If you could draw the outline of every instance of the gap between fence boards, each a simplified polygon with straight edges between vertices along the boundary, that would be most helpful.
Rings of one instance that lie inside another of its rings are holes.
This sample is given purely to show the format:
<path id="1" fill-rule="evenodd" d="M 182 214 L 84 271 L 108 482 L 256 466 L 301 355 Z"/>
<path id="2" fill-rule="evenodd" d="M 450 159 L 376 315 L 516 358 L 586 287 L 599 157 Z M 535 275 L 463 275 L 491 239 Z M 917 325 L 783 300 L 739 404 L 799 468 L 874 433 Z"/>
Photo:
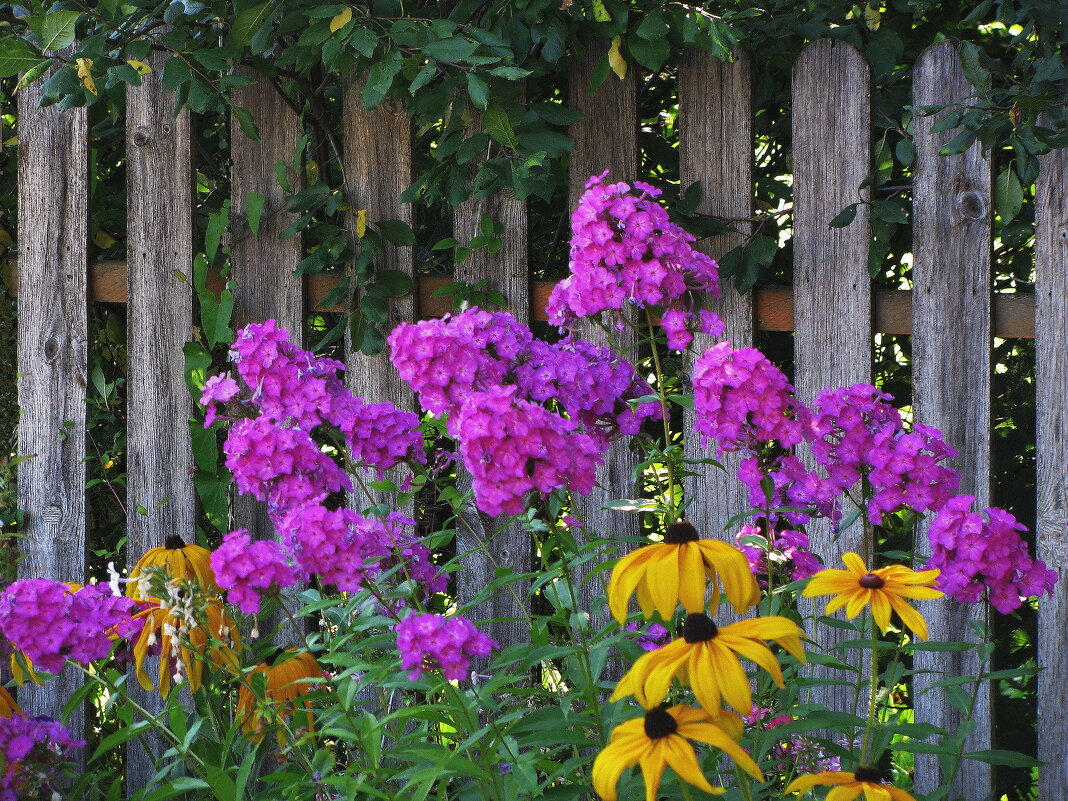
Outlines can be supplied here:
<path id="1" fill-rule="evenodd" d="M 993 336 L 1000 338 L 1033 338 L 1035 334 L 1034 292 L 993 293 Z M 879 334 L 912 334 L 912 292 L 907 290 L 873 290 L 873 330 Z M 755 315 L 758 331 L 792 331 L 794 327 L 792 290 L 788 287 L 755 287 Z M 125 262 L 104 261 L 91 264 L 90 291 L 92 301 L 126 304 L 128 300 L 127 271 Z M 449 299 L 442 297 L 433 297 L 433 293 L 454 280 L 445 276 L 418 276 L 418 307 L 425 317 L 442 316 L 450 310 Z M 317 305 L 340 280 L 341 274 L 321 273 L 306 277 L 309 311 L 340 312 L 340 307 L 321 309 Z M 535 281 L 531 283 L 532 319 L 546 322 L 546 301 L 555 282 Z M 10 261 L 3 266 L 3 278 L 9 292 L 16 295 L 16 262 Z M 218 293 L 224 285 L 222 276 L 215 270 L 208 275 L 208 286 Z"/>

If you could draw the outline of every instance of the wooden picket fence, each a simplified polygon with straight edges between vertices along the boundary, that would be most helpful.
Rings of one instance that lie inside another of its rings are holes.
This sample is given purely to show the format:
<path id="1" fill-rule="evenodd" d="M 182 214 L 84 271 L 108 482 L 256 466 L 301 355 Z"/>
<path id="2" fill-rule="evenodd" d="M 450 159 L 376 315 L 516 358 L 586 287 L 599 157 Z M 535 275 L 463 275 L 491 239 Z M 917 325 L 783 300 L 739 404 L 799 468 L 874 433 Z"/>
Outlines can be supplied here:
<path id="1" fill-rule="evenodd" d="M 1068 151 L 1045 156 L 1037 187 L 1036 290 L 1033 297 L 992 295 L 991 166 L 975 146 L 957 157 L 936 155 L 955 132 L 933 133 L 931 117 L 915 119 L 916 162 L 913 188 L 914 288 L 911 292 L 873 292 L 867 270 L 871 226 L 866 205 L 846 228 L 830 228 L 827 223 L 852 202 L 871 167 L 871 70 L 861 55 L 845 43 L 823 40 L 807 46 L 795 66 L 793 86 L 794 285 L 791 290 L 759 290 L 744 297 L 729 290 L 715 305 L 736 345 L 749 345 L 758 329 L 793 330 L 798 389 L 805 400 L 825 386 L 871 381 L 874 333 L 912 333 L 915 417 L 938 428 L 961 453 L 952 463 L 963 475 L 962 489 L 987 506 L 990 497 L 992 337 L 1035 337 L 1037 354 L 1038 555 L 1068 579 Z M 86 551 L 85 438 L 89 302 L 128 302 L 128 507 L 151 510 L 129 518 L 129 553 L 140 554 L 172 533 L 194 531 L 197 506 L 187 421 L 193 408 L 183 377 L 183 347 L 194 323 L 193 292 L 174 272 L 188 272 L 194 253 L 192 134 L 189 112 L 172 115 L 172 97 L 159 85 L 160 61 L 141 87 L 127 90 L 128 259 L 126 265 L 88 263 L 88 141 L 87 111 L 39 109 L 39 84 L 19 93 L 18 297 L 20 453 L 36 455 L 19 466 L 19 506 L 26 511 L 23 573 L 67 580 L 84 576 Z M 240 223 L 249 192 L 267 196 L 260 237 L 235 237 L 231 252 L 237 324 L 272 317 L 296 333 L 330 279 L 302 282 L 292 276 L 302 243 L 277 236 L 290 222 L 275 175 L 275 162 L 291 160 L 299 133 L 296 117 L 268 85 L 244 89 L 239 101 L 258 121 L 263 141 L 251 142 L 234 127 L 231 157 L 233 218 Z M 742 53 L 730 64 L 693 52 L 679 70 L 682 185 L 700 181 L 705 191 L 702 212 L 729 218 L 750 218 L 754 201 L 750 60 Z M 411 219 L 412 209 L 397 200 L 413 176 L 413 131 L 406 114 L 386 106 L 366 111 L 355 88 L 344 98 L 344 166 L 351 209 L 368 209 L 368 219 Z M 575 63 L 568 102 L 586 115 L 572 127 L 571 199 L 576 200 L 588 175 L 610 168 L 614 179 L 634 178 L 640 165 L 634 72 L 588 93 L 588 79 L 600 53 Z M 1055 597 L 1040 602 L 1038 719 L 1042 801 L 1068 801 L 1068 589 L 1062 579 Z M 544 319 L 545 285 L 530 286 L 527 271 L 527 210 L 524 202 L 502 195 L 458 207 L 453 220 L 458 241 L 473 236 L 484 213 L 506 224 L 499 253 L 477 252 L 456 270 L 462 280 L 490 279 L 520 319 Z M 952 43 L 942 42 L 922 53 L 914 73 L 915 105 L 956 101 L 971 94 Z M 736 482 L 715 474 L 687 487 L 691 517 L 712 537 L 746 502 Z M 360 395 L 413 408 L 413 397 L 385 359 L 350 354 L 350 386 Z M 916 687 L 977 670 L 973 654 L 916 654 Z M 523 573 L 531 567 L 531 544 L 520 529 L 507 528 L 493 538 L 493 560 Z M 969 609 L 949 603 L 927 608 L 934 639 L 970 640 Z M 623 537 L 637 535 L 635 517 L 599 510 L 606 497 L 594 496 L 585 506 L 591 529 Z M 962 716 L 937 689 L 919 696 L 917 717 L 954 731 Z M 832 565 L 845 550 L 866 550 L 858 531 L 833 540 L 829 528 L 813 526 L 813 549 Z M 622 449 L 612 452 L 601 479 L 611 497 L 629 497 L 630 456 Z M 25 699 L 31 713 L 56 713 L 76 679 L 68 676 Z M 968 762 L 956 789 L 969 801 L 983 799 L 990 791 L 990 767 Z M 493 576 L 493 562 L 483 557 L 458 575 L 458 592 L 472 598 Z M 427 281 L 415 296 L 398 300 L 391 311 L 399 322 L 435 312 Z M 990 691 L 981 693 L 968 750 L 991 748 Z M 387 249 L 382 267 L 415 274 L 413 247 Z M 940 784 L 936 761 L 917 754 L 917 788 L 929 791 Z M 241 525 L 265 530 L 263 511 L 244 501 L 234 511 Z M 482 617 L 516 618 L 513 597 L 502 593 Z M 505 620 L 489 626 L 499 642 L 525 638 L 521 625 Z M 713 257 L 737 245 L 739 233 L 710 242 Z M 707 456 L 696 441 L 687 441 L 687 456 Z M 488 540 L 495 526 L 474 516 Z"/>

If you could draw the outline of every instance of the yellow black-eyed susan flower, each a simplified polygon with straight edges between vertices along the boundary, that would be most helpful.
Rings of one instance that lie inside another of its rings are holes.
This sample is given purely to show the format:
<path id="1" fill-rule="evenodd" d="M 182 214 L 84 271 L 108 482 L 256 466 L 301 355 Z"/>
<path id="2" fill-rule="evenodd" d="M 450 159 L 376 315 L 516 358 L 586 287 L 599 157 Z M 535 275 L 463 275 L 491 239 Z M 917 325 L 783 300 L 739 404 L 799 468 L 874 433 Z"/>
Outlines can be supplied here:
<path id="1" fill-rule="evenodd" d="M 22 714 L 21 708 L 6 688 L 0 685 L 0 718 L 4 718 L 9 717 L 15 714 Z"/>
<path id="2" fill-rule="evenodd" d="M 145 568 L 152 567 L 162 567 L 170 579 L 196 582 L 202 587 L 205 593 L 217 593 L 219 588 L 210 565 L 211 552 L 195 543 L 186 544 L 182 538 L 175 535 L 167 538 L 164 546 L 149 549 L 138 561 L 130 572 L 126 590 L 127 596 L 137 600 L 149 600 L 142 597 L 137 579 Z"/>
<path id="3" fill-rule="evenodd" d="M 681 705 L 671 707 L 657 706 L 647 710 L 645 716 L 630 720 L 616 727 L 610 737 L 610 743 L 595 759 L 592 775 L 594 789 L 604 801 L 617 801 L 617 783 L 623 772 L 636 764 L 640 766 L 644 779 L 647 801 L 656 801 L 658 788 L 665 768 L 670 766 L 681 780 L 712 794 L 722 794 L 725 789 L 711 785 L 702 773 L 693 748 L 687 740 L 693 740 L 711 745 L 725 752 L 744 770 L 758 780 L 763 778 L 758 766 L 737 743 L 742 733 L 741 720 L 729 713 L 716 717 L 703 710 Z"/>
<path id="4" fill-rule="evenodd" d="M 649 707 L 660 702 L 666 697 L 675 676 L 692 689 L 698 701 L 706 711 L 716 715 L 724 700 L 738 712 L 748 713 L 753 704 L 750 683 L 738 657 L 744 656 L 764 668 L 780 687 L 784 687 L 783 676 L 777 660 L 763 640 L 773 640 L 803 663 L 805 656 L 801 640 L 803 632 L 793 621 L 781 616 L 760 617 L 719 627 L 704 613 L 691 613 L 686 617 L 680 638 L 665 646 L 641 656 L 617 685 L 611 701 L 633 694 L 643 706 Z"/>
<path id="5" fill-rule="evenodd" d="M 171 606 L 167 607 L 154 603 L 134 616 L 145 621 L 133 649 L 137 678 L 143 688 L 150 690 L 157 686 L 161 695 L 167 697 L 173 681 L 187 678 L 192 691 L 196 692 L 202 685 L 205 657 L 217 667 L 236 672 L 239 666 L 237 653 L 241 646 L 240 634 L 233 620 L 225 614 L 222 602 L 216 599 L 209 599 L 199 614 L 188 607 Z M 159 647 L 160 662 L 158 682 L 154 683 L 145 668 L 145 661 L 150 651 L 154 653 L 157 643 Z"/>
<path id="6" fill-rule="evenodd" d="M 711 604 L 714 609 L 719 603 L 721 586 L 735 610 L 741 614 L 759 601 L 759 588 L 743 553 L 732 545 L 715 540 L 701 539 L 692 524 L 684 521 L 668 525 L 663 542 L 644 546 L 621 558 L 613 569 L 608 590 L 608 600 L 612 614 L 621 624 L 625 621 L 629 599 L 636 592 L 642 612 L 648 619 L 656 609 L 664 619 L 671 619 L 680 601 L 688 613 L 706 611 L 706 576 L 710 580 L 712 592 Z"/>
<path id="7" fill-rule="evenodd" d="M 844 606 L 849 619 L 855 618 L 865 606 L 870 606 L 874 622 L 885 633 L 889 627 L 891 611 L 896 612 L 906 626 L 922 639 L 928 639 L 928 627 L 922 615 L 903 599 L 932 599 L 942 597 L 944 593 L 932 587 L 940 572 L 936 569 L 917 572 L 905 566 L 895 565 L 869 571 L 861 557 L 854 553 L 845 553 L 842 558 L 848 570 L 827 569 L 815 574 L 803 591 L 803 596 L 836 595 L 826 606 L 826 614 L 831 614 Z"/>
<path id="8" fill-rule="evenodd" d="M 293 714 L 298 699 L 315 689 L 316 683 L 308 680 L 323 678 L 323 670 L 310 653 L 293 648 L 279 653 L 273 661 L 256 665 L 251 674 L 266 674 L 265 703 L 257 701 L 247 684 L 241 687 L 238 698 L 237 719 L 242 722 L 243 729 L 256 742 L 262 739 L 265 727 Z M 305 698 L 302 703 L 306 709 L 303 727 L 310 732 L 314 730 L 314 717 L 311 711 L 311 701 Z M 284 731 L 279 727 L 277 734 L 280 747 L 285 744 Z"/>
<path id="9" fill-rule="evenodd" d="M 833 788 L 827 793 L 825 801 L 852 801 L 863 792 L 865 801 L 915 801 L 914 797 L 907 792 L 891 785 L 882 783 L 879 771 L 871 767 L 860 767 L 854 773 L 838 771 L 830 771 L 800 776 L 786 787 L 786 793 L 804 793 L 816 786 L 829 786 Z"/>

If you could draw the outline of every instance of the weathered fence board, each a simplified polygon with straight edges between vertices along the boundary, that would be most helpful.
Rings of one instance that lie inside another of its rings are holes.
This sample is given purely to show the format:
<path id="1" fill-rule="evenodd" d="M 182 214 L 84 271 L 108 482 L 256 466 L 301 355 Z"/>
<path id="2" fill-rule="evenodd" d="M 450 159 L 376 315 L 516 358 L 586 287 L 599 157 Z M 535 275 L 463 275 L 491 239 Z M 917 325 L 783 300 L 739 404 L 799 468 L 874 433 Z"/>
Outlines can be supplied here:
<path id="1" fill-rule="evenodd" d="M 802 402 L 810 403 L 821 389 L 872 382 L 871 288 L 867 265 L 871 232 L 867 205 L 858 207 L 856 218 L 847 226 L 833 229 L 829 224 L 845 207 L 862 199 L 857 190 L 869 172 L 871 143 L 870 70 L 860 53 L 846 43 L 827 40 L 812 43 L 802 52 L 793 70 L 794 258 L 795 383 Z M 842 568 L 841 554 L 851 551 L 870 557 L 871 541 L 861 518 L 841 534 L 824 518 L 806 525 L 812 548 L 828 567 Z M 813 687 L 812 700 L 840 710 L 845 704 L 837 687 Z M 820 625 L 817 640 L 824 650 L 853 635 L 844 630 Z M 805 601 L 802 605 L 805 614 L 823 606 L 823 601 Z M 814 675 L 846 676 L 840 672 L 817 668 Z"/>
<path id="2" fill-rule="evenodd" d="M 168 536 L 177 535 L 187 542 L 195 541 L 197 502 L 192 476 L 194 464 L 188 422 L 194 406 L 184 380 L 184 344 L 191 336 L 193 321 L 192 287 L 183 276 L 189 272 L 194 253 L 192 123 L 188 110 L 173 115 L 173 97 L 160 80 L 167 55 L 155 54 L 150 61 L 154 71 L 143 78 L 142 86 L 127 88 L 127 207 L 129 304 L 127 318 L 129 368 L 127 389 L 128 415 L 127 478 L 128 535 L 127 550 L 131 564 L 150 548 L 163 546 Z M 145 785 L 155 772 L 151 755 L 159 756 L 165 749 L 157 733 L 128 743 L 127 779 L 130 792 Z M 153 712 L 163 708 L 158 693 L 144 690 L 133 680 L 127 685 L 131 698 Z M 148 674 L 156 676 L 160 661 L 154 656 Z"/>
<path id="3" fill-rule="evenodd" d="M 584 185 L 590 176 L 609 168 L 609 180 L 633 181 L 638 175 L 639 157 L 638 144 L 637 87 L 632 66 L 623 80 L 611 73 L 596 91 L 590 92 L 590 77 L 607 50 L 602 48 L 592 50 L 577 60 L 570 73 L 568 103 L 585 117 L 570 127 L 569 133 L 576 146 L 570 155 L 569 170 L 570 192 L 569 207 L 573 209 L 584 191 Z M 575 503 L 592 536 L 616 539 L 634 538 L 640 535 L 637 516 L 604 509 L 605 503 L 618 497 L 633 497 L 635 484 L 632 473 L 636 460 L 622 441 L 611 447 L 597 477 L 598 485 L 589 496 Z M 596 614 L 594 599 L 602 594 L 607 577 L 586 581 L 592 564 L 586 563 L 575 570 L 575 579 L 583 582 L 579 588 L 579 605 Z M 598 330 L 587 325 L 578 334 L 596 342 L 602 339 Z M 624 347 L 634 345 L 632 340 L 621 342 Z M 581 532 L 575 532 L 579 542 L 583 539 Z"/>
<path id="4" fill-rule="evenodd" d="M 751 231 L 753 187 L 753 137 L 752 133 L 751 60 L 746 52 L 736 51 L 734 62 L 723 62 L 706 53 L 690 52 L 681 65 L 679 77 L 679 149 L 681 186 L 685 188 L 697 180 L 703 191 L 698 212 L 737 221 L 732 223 L 739 233 L 725 234 L 697 244 L 701 250 L 716 259 L 743 243 Z M 748 491 L 734 476 L 740 457 L 731 452 L 720 459 L 727 468 L 727 473 L 709 466 L 695 469 L 700 475 L 686 479 L 687 518 L 695 522 L 702 536 L 733 540 L 734 531 L 724 531 L 725 521 L 749 508 Z M 709 300 L 706 305 L 724 319 L 727 336 L 737 348 L 753 345 L 754 321 L 753 292 L 741 295 L 735 291 L 732 278 L 721 281 L 723 297 Z M 700 459 L 715 455 L 696 437 L 685 437 L 684 454 L 687 459 Z M 698 353 L 715 343 L 715 339 L 698 333 L 695 344 Z M 692 432 L 696 421 L 693 409 L 685 410 L 683 431 Z"/>
<path id="5" fill-rule="evenodd" d="M 19 456 L 31 457 L 18 465 L 18 504 L 25 512 L 19 577 L 45 577 L 62 581 L 84 581 L 86 553 L 86 401 L 88 350 L 88 120 L 85 108 L 60 113 L 57 106 L 40 108 L 40 82 L 18 92 L 18 245 L 21 270 L 19 276 L 18 335 Z M 18 699 L 28 714 L 58 716 L 67 697 L 82 683 L 78 672 L 68 667 L 54 682 L 20 691 Z M 69 720 L 77 737 L 84 729 L 84 714 L 79 708 Z"/>
<path id="6" fill-rule="evenodd" d="M 455 266 L 455 278 L 472 283 L 486 279 L 490 286 L 503 294 L 507 302 L 506 309 L 521 323 L 530 323 L 530 292 L 528 269 L 527 202 L 517 199 L 508 189 L 484 199 L 465 201 L 453 214 L 454 238 L 463 246 L 482 233 L 483 219 L 503 223 L 504 229 L 500 236 L 500 248 L 495 255 L 484 248 L 474 250 L 468 258 Z M 506 516 L 494 518 L 479 512 L 471 502 L 457 520 L 456 553 L 464 556 L 462 570 L 455 575 L 459 603 L 466 603 L 479 596 L 494 580 L 498 569 L 511 569 L 514 574 L 528 573 L 532 569 L 534 552 L 532 538 L 517 521 L 508 524 Z M 516 581 L 498 589 L 479 607 L 488 623 L 486 633 L 503 646 L 529 641 L 529 581 Z M 470 475 L 464 470 L 457 483 L 462 490 L 470 487 Z"/>
<path id="7" fill-rule="evenodd" d="M 962 474 L 960 492 L 976 496 L 979 510 L 989 505 L 991 444 L 991 169 L 977 143 L 962 155 L 941 156 L 938 150 L 954 137 L 955 131 L 931 132 L 938 116 L 919 116 L 914 120 L 916 153 L 913 213 L 914 260 L 913 269 L 913 389 L 916 420 L 942 430 L 945 441 L 960 452 L 949 464 Z M 934 723 L 954 733 L 963 718 L 939 689 L 927 691 L 931 682 L 945 677 L 978 675 L 980 667 L 975 652 L 917 652 L 914 667 L 933 672 L 914 676 L 916 720 Z M 954 44 L 948 41 L 930 47 L 921 54 L 914 73 L 914 105 L 960 102 L 974 92 L 963 74 Z M 975 640 L 969 621 L 983 621 L 982 608 L 947 602 L 924 605 L 933 640 Z M 965 761 L 953 789 L 970 801 L 986 797 L 993 777 L 989 764 Z M 979 693 L 972 717 L 977 728 L 967 742 L 968 751 L 990 747 L 990 696 L 988 687 Z M 916 786 L 923 793 L 943 785 L 935 756 L 918 754 Z M 930 553 L 925 527 L 917 538 L 917 554 Z"/>
<path id="8" fill-rule="evenodd" d="M 1036 279 L 1037 313 L 1042 325 L 1036 329 L 1036 394 L 1037 507 L 1036 554 L 1061 575 L 1053 597 L 1040 600 L 1038 630 L 1038 694 L 1039 758 L 1046 763 L 1039 772 L 1042 801 L 1068 801 L 1068 688 L 1068 649 L 1064 633 L 1068 632 L 1068 500 L 1068 346 L 1068 151 L 1060 150 L 1044 156 L 1036 189 Z"/>

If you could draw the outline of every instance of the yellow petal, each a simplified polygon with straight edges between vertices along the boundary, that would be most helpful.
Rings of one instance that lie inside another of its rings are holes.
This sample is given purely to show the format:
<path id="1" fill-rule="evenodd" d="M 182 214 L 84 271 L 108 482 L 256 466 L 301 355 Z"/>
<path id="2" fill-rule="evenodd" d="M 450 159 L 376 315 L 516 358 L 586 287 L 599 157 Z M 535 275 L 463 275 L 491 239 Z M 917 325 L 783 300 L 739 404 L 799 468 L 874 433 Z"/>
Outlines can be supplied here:
<path id="1" fill-rule="evenodd" d="M 925 620 L 923 616 L 905 601 L 896 597 L 891 595 L 889 598 L 889 603 L 901 618 L 903 623 L 921 639 L 928 640 L 928 628 Z"/>
<path id="2" fill-rule="evenodd" d="M 682 780 L 710 794 L 720 794 L 724 792 L 723 788 L 713 787 L 702 773 L 693 748 L 684 738 L 675 733 L 664 738 L 663 750 L 668 764 Z"/>
<path id="3" fill-rule="evenodd" d="M 916 799 L 909 793 L 893 786 L 886 786 L 885 789 L 893 801 L 916 801 Z"/>
<path id="4" fill-rule="evenodd" d="M 720 709 L 722 705 L 722 694 L 716 671 L 707 644 L 702 644 L 699 649 L 694 650 L 690 653 L 685 683 L 689 684 L 699 704 L 707 711 L 713 712 Z"/>
<path id="5" fill-rule="evenodd" d="M 861 794 L 862 788 L 860 782 L 854 782 L 836 787 L 829 791 L 824 801 L 851 801 Z"/>
<path id="6" fill-rule="evenodd" d="M 857 578 L 852 574 L 842 570 L 827 569 L 819 572 L 811 578 L 802 593 L 804 597 L 814 597 L 820 595 L 841 593 L 857 586 Z"/>
<path id="7" fill-rule="evenodd" d="M 885 633 L 889 627 L 891 610 L 889 598 L 893 597 L 880 590 L 871 591 L 871 608 L 873 620 L 880 630 Z"/>
<path id="8" fill-rule="evenodd" d="M 856 778 L 852 772 L 832 771 L 826 771 L 816 774 L 806 774 L 795 779 L 786 787 L 785 792 L 790 793 L 803 793 L 817 786 L 839 785 L 854 782 Z"/>
<path id="9" fill-rule="evenodd" d="M 679 546 L 671 546 L 650 561 L 646 576 L 646 582 L 655 604 L 657 610 L 665 620 L 671 620 L 675 613 L 678 605 L 679 573 Z"/>
<path id="10" fill-rule="evenodd" d="M 751 640 L 721 635 L 716 639 L 720 644 L 728 647 L 757 664 L 770 674 L 775 682 L 780 688 L 784 687 L 783 676 L 777 660 L 770 650 L 764 644 Z"/>
<path id="11" fill-rule="evenodd" d="M 658 789 L 666 763 L 664 752 L 665 737 L 652 742 L 652 747 L 641 756 L 640 761 L 646 792 L 646 801 L 657 801 Z"/>
<path id="12" fill-rule="evenodd" d="M 678 585 L 678 598 L 688 613 L 705 612 L 706 581 L 704 564 L 700 550 L 687 543 L 679 547 Z"/>
<path id="13" fill-rule="evenodd" d="M 610 609 L 614 618 L 622 625 L 626 621 L 628 601 L 645 574 L 645 564 L 652 553 L 650 546 L 638 549 L 619 559 L 613 569 L 608 588 L 608 597 Z"/>
<path id="14" fill-rule="evenodd" d="M 694 723 L 684 726 L 680 726 L 677 733 L 681 736 L 711 745 L 716 748 L 725 752 L 740 767 L 759 781 L 763 781 L 763 776 L 758 766 L 744 749 L 740 747 L 730 734 L 722 729 L 717 725 L 709 723 Z"/>
<path id="15" fill-rule="evenodd" d="M 846 614 L 849 619 L 855 618 L 869 603 L 872 594 L 870 590 L 861 589 L 858 593 L 850 597 L 846 607 Z"/>
<path id="16" fill-rule="evenodd" d="M 604 801 L 616 801 L 618 781 L 623 771 L 637 763 L 641 753 L 647 746 L 648 740 L 643 733 L 641 737 L 632 737 L 615 741 L 608 746 L 596 757 L 592 771 L 593 788 Z"/>
<path id="17" fill-rule="evenodd" d="M 890 795 L 884 788 L 870 782 L 862 782 L 861 785 L 864 793 L 865 801 L 890 801 Z"/>
<path id="18" fill-rule="evenodd" d="M 749 681 L 736 656 L 725 647 L 719 646 L 714 639 L 707 649 L 720 686 L 720 690 L 727 703 L 740 713 L 745 713 L 752 708 L 752 695 Z"/>
<path id="19" fill-rule="evenodd" d="M 844 563 L 850 572 L 859 577 L 866 575 L 869 571 L 863 560 L 858 554 L 851 552 L 846 552 L 842 558 Z"/>

